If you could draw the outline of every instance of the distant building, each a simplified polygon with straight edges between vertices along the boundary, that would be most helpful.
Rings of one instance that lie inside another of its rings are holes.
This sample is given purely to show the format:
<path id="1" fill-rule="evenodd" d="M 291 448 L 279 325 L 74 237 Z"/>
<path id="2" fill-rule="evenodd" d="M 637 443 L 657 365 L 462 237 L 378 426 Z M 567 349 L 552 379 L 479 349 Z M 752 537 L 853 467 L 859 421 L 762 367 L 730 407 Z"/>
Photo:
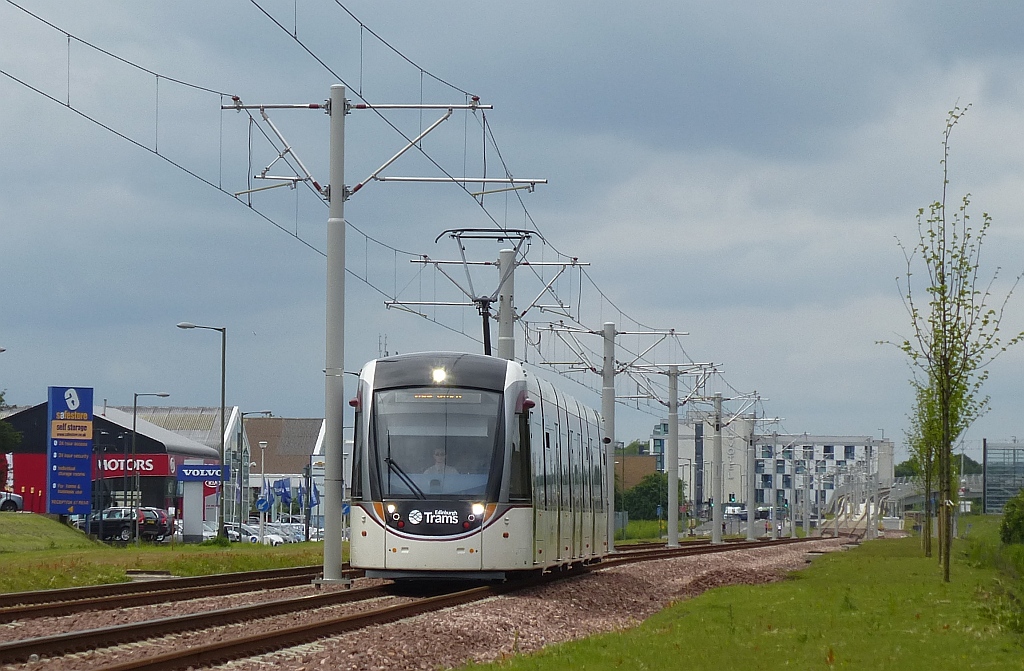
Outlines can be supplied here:
<path id="1" fill-rule="evenodd" d="M 179 505 L 180 492 L 177 487 L 176 467 L 190 461 L 212 464 L 219 463 L 219 450 L 175 431 L 168 430 L 145 419 L 147 408 L 139 408 L 138 417 L 133 417 L 132 408 L 119 408 L 96 405 L 93 418 L 92 507 L 96 509 L 117 505 L 137 505 L 167 509 Z M 0 416 L 22 434 L 22 441 L 13 453 L 0 456 L 5 462 L 6 481 L 0 486 L 23 496 L 26 511 L 46 513 L 48 403 L 33 406 L 13 408 L 0 412 Z M 136 428 L 134 455 L 132 448 L 133 422 Z"/>
<path id="2" fill-rule="evenodd" d="M 1006 502 L 1024 488 L 1024 446 L 1014 441 L 1007 443 L 993 442 L 983 439 L 983 513 L 1002 513 Z"/>
<path id="3" fill-rule="evenodd" d="M 722 445 L 723 503 L 747 504 L 748 446 L 754 444 L 754 507 L 772 505 L 772 490 L 776 507 L 803 505 L 804 495 L 816 507 L 828 505 L 834 490 L 869 473 L 878 473 L 879 487 L 887 487 L 893 482 L 893 442 L 865 436 L 816 435 L 808 434 L 753 434 L 754 419 L 752 415 L 723 416 Z M 712 496 L 712 468 L 714 427 L 709 413 L 691 411 L 680 417 L 679 432 L 679 478 L 684 483 L 686 500 L 695 502 L 699 508 L 706 505 Z M 651 451 L 657 458 L 659 469 L 663 471 L 669 427 L 666 419 L 654 427 L 650 439 Z"/>

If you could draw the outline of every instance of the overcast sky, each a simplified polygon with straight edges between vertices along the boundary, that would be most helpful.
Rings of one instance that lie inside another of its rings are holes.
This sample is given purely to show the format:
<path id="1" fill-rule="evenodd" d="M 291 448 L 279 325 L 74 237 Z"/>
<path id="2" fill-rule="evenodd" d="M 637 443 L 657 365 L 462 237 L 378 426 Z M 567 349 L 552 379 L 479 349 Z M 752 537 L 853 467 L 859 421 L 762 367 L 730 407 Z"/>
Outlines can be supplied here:
<path id="1" fill-rule="evenodd" d="M 457 112 L 382 175 L 442 176 L 498 176 L 548 179 L 534 190 L 487 195 L 482 207 L 458 185 L 371 182 L 345 203 L 348 231 L 346 370 L 383 353 L 438 349 L 481 351 L 479 317 L 471 307 L 426 308 L 430 320 L 384 306 L 385 299 L 464 301 L 444 274 L 410 262 L 411 254 L 454 261 L 460 252 L 441 232 L 458 227 L 536 229 L 527 259 L 536 264 L 578 257 L 587 273 L 566 272 L 552 285 L 572 324 L 595 331 L 610 320 L 622 331 L 673 329 L 690 334 L 651 350 L 654 363 L 715 362 L 725 372 L 704 390 L 732 397 L 757 391 L 780 432 L 902 437 L 912 397 L 905 357 L 878 342 L 910 334 L 896 279 L 907 271 L 897 240 L 914 245 L 917 210 L 940 197 L 943 123 L 954 104 L 971 107 L 954 133 L 949 168 L 953 201 L 970 192 L 973 221 L 993 215 L 983 260 L 985 278 L 1001 267 L 997 299 L 1024 267 L 1024 39 L 1024 7 L 1011 3 L 642 2 L 521 2 L 316 0 L 149 3 L 24 0 L 19 4 L 59 28 L 47 26 L 3 0 L 0 9 L 0 182 L 0 387 L 11 404 L 43 403 L 48 385 L 93 386 L 97 402 L 130 405 L 133 392 L 169 392 L 168 404 L 219 404 L 219 334 L 175 329 L 180 320 L 227 328 L 227 403 L 293 417 L 323 416 L 326 206 L 304 185 L 234 198 L 229 194 L 268 183 L 249 180 L 278 156 L 246 114 L 220 111 L 222 96 L 171 81 L 238 96 L 249 104 L 322 102 L 334 83 L 346 83 L 353 102 L 465 104 L 466 92 L 480 96 L 496 144 L 483 148 L 483 113 Z M 443 113 L 355 111 L 346 118 L 346 184 L 358 184 Z M 1000 357 L 986 386 L 992 408 L 967 435 L 968 452 L 979 457 L 981 439 L 1006 440 L 1019 434 L 1024 350 Z M 273 110 L 270 117 L 320 184 L 328 183 L 328 117 L 316 110 Z M 645 402 L 617 410 L 618 439 L 647 438 L 658 411 Z M 532 349 L 520 329 L 517 354 L 533 363 L 572 355 L 549 330 Z M 524 310 L 556 271 L 541 266 L 517 272 L 516 306 Z M 589 403 L 598 405 L 599 376 L 578 374 L 579 384 L 534 367 Z M 493 261 L 503 244 L 480 240 L 466 247 L 471 261 Z M 1024 329 L 1024 294 L 1011 300 L 1003 331 Z M 622 335 L 621 361 L 655 343 L 653 336 Z M 474 267 L 475 293 L 494 291 L 494 269 Z M 560 316 L 533 308 L 524 317 L 536 329 Z M 637 384 L 620 375 L 619 394 L 637 395 Z M 579 335 L 583 347 L 601 352 L 597 336 Z M 290 174 L 281 160 L 268 174 Z"/>

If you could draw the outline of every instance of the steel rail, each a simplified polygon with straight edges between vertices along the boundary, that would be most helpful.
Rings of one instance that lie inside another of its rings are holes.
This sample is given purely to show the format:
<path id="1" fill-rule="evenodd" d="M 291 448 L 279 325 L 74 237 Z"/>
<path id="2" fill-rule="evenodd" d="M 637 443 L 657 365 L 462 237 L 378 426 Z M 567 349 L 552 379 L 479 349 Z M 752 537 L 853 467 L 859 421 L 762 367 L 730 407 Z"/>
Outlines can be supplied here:
<path id="1" fill-rule="evenodd" d="M 215 583 L 198 586 L 167 586 L 163 589 L 132 594 L 115 595 L 62 602 L 55 602 L 5 608 L 0 609 L 0 623 L 44 617 L 59 616 L 86 611 L 107 610 L 148 605 L 261 590 L 276 589 L 306 584 L 319 573 L 300 574 L 264 578 L 246 581 L 236 580 L 220 584 Z M 350 577 L 362 576 L 362 571 L 346 571 Z"/>
<path id="2" fill-rule="evenodd" d="M 278 569 L 267 569 L 255 571 L 226 573 L 203 576 L 166 578 L 145 581 L 19 592 L 0 594 L 0 608 L 6 608 L 11 606 L 75 600 L 136 593 L 175 589 L 185 586 L 192 587 L 243 581 L 268 577 L 295 575 L 314 576 L 322 572 L 322 566 L 313 565 Z"/>
<path id="3" fill-rule="evenodd" d="M 515 582 L 498 585 L 478 587 L 384 608 L 374 611 L 326 619 L 315 623 L 282 629 L 277 631 L 193 647 L 187 649 L 100 667 L 97 671 L 173 671 L 212 665 L 268 653 L 372 625 L 390 622 L 502 594 L 546 582 L 548 578 L 543 580 Z"/>
<path id="4" fill-rule="evenodd" d="M 791 538 L 772 541 L 741 541 L 718 544 L 696 544 L 671 548 L 664 546 L 658 549 L 650 549 L 637 552 L 612 555 L 607 556 L 599 563 L 593 564 L 590 568 L 597 570 L 644 561 L 687 556 L 709 554 L 749 549 L 762 549 L 823 539 L 816 537 L 795 538 Z"/>
<path id="5" fill-rule="evenodd" d="M 34 654 L 40 657 L 50 657 L 103 648 L 159 636 L 301 611 L 390 595 L 388 586 L 374 586 L 365 588 L 333 592 L 170 617 L 22 640 L 0 644 L 0 664 L 24 663 Z"/>

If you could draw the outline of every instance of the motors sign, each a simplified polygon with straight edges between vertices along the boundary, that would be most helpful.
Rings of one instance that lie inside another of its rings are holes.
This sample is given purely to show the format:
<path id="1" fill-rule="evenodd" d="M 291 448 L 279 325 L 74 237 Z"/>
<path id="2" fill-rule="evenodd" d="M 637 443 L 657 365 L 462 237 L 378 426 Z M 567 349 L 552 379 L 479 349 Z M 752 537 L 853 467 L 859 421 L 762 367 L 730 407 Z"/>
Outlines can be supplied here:
<path id="1" fill-rule="evenodd" d="M 93 389 L 84 387 L 48 387 L 47 463 L 47 512 L 51 514 L 89 514 L 91 507 L 91 495 L 93 432 Z"/>
<path id="2" fill-rule="evenodd" d="M 199 481 L 214 481 L 214 487 L 217 481 L 226 480 L 230 479 L 230 466 L 194 464 L 188 465 L 181 465 L 177 467 L 177 480 L 186 482 Z"/>

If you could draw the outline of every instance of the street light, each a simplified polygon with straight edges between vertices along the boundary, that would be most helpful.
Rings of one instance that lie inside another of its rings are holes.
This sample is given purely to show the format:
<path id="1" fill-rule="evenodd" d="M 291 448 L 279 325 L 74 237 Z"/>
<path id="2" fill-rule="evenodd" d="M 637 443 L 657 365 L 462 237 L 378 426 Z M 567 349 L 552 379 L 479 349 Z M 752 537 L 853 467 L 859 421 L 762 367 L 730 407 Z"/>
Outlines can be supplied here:
<path id="1" fill-rule="evenodd" d="M 177 328 L 186 329 L 203 329 L 221 332 L 222 340 L 221 374 L 220 443 L 221 476 L 219 489 L 218 532 L 219 537 L 227 538 L 225 523 L 224 468 L 225 446 L 224 442 L 225 426 L 225 397 L 226 351 L 226 327 L 218 327 L 198 325 L 188 322 L 177 323 Z"/>
<path id="2" fill-rule="evenodd" d="M 267 441 L 260 441 L 259 445 L 261 452 L 261 496 L 265 496 L 266 483 L 265 472 L 265 450 L 267 446 Z M 260 509 L 260 516 L 259 539 L 261 545 L 264 541 L 265 528 L 266 512 Z"/>
<path id="3" fill-rule="evenodd" d="M 272 417 L 272 411 L 267 410 L 265 411 L 256 411 L 240 412 L 239 438 L 237 447 L 238 455 L 238 471 L 235 475 L 235 481 L 236 485 L 234 494 L 232 507 L 236 514 L 232 516 L 235 522 L 239 524 L 242 522 L 241 515 L 241 485 L 243 457 L 242 452 L 246 436 L 244 430 L 244 420 L 245 416 L 254 415 L 263 415 L 267 417 Z"/>
<path id="4" fill-rule="evenodd" d="M 138 397 L 142 396 L 167 397 L 170 395 L 164 392 L 146 393 L 139 393 L 134 393 L 133 406 L 132 443 L 132 464 L 135 468 L 135 477 L 133 487 L 133 501 L 134 499 L 134 491 L 138 489 L 139 493 L 138 504 L 134 506 L 135 532 L 136 545 L 140 545 L 140 537 L 138 525 L 138 512 L 137 508 L 141 506 L 141 486 L 140 477 L 137 460 L 137 443 L 136 438 Z M 125 468 L 125 472 L 127 475 L 128 464 L 126 459 Z"/>

